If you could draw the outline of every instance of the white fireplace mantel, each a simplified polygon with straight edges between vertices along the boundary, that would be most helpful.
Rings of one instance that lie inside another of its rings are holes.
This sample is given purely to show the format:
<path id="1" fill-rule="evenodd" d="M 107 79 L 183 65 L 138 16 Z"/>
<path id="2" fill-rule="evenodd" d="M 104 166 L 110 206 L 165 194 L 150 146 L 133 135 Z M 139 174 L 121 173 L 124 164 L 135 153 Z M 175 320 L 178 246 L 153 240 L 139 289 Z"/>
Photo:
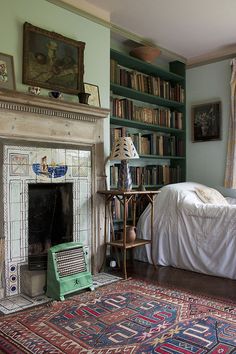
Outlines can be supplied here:
<path id="1" fill-rule="evenodd" d="M 103 127 L 103 118 L 107 117 L 109 113 L 108 109 L 71 102 L 64 101 L 63 99 L 57 99 L 31 95 L 13 91 L 4 90 L 0 90 L 0 136 L 3 138 L 28 139 L 30 140 L 39 139 L 43 141 L 51 138 L 55 141 L 61 141 L 61 137 L 65 141 L 72 143 L 93 143 L 103 139 L 103 133 L 101 127 Z M 78 121 L 82 123 L 78 130 Z"/>

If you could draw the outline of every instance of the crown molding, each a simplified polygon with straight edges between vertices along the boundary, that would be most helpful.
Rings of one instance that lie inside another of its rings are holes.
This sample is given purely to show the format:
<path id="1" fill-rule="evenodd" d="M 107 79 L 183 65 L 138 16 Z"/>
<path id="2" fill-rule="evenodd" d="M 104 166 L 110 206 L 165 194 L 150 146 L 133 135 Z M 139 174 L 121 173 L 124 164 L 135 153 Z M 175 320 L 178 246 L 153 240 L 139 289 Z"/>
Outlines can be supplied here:
<path id="1" fill-rule="evenodd" d="M 224 60 L 232 58 L 236 55 L 236 45 L 234 45 L 226 48 L 218 49 L 220 50 L 210 52 L 206 54 L 188 59 L 186 65 L 186 69 L 188 69 L 200 66 L 205 65 Z"/>

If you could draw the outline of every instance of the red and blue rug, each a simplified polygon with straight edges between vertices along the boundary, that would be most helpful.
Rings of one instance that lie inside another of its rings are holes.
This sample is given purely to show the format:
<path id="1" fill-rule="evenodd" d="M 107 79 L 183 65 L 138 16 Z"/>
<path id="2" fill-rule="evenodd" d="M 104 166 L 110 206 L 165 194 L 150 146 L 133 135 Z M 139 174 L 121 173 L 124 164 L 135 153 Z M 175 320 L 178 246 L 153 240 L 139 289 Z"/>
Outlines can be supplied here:
<path id="1" fill-rule="evenodd" d="M 49 307 L 43 307 L 0 318 L 0 352 L 12 354 L 29 353 L 41 354 L 46 353 L 54 354 L 61 353 L 75 354 L 84 353 L 96 354 L 141 353 L 166 353 L 199 354 L 208 353 L 221 354 L 236 353 L 236 304 L 199 296 L 175 289 L 163 288 L 154 283 L 132 280 L 122 281 L 100 288 L 93 292 L 86 292 L 80 295 L 73 296 L 63 302 L 55 302 Z"/>

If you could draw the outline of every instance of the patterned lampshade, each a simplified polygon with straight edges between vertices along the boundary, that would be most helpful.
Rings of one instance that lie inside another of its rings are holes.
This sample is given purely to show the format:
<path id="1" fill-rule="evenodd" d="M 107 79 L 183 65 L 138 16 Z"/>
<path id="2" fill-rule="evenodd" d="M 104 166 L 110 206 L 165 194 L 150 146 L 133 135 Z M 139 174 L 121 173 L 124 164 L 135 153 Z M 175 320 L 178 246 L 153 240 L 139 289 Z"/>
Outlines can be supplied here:
<path id="1" fill-rule="evenodd" d="M 117 184 L 118 189 L 124 191 L 128 191 L 132 190 L 132 181 L 129 167 L 128 162 L 129 159 L 134 159 L 139 158 L 139 156 L 133 143 L 131 138 L 129 137 L 120 137 L 120 138 L 116 140 L 111 152 L 110 159 L 113 160 L 121 160 L 121 163 L 119 168 L 118 185 Z"/>
<path id="2" fill-rule="evenodd" d="M 133 143 L 132 139 L 129 137 L 120 137 L 120 138 L 116 140 L 112 148 L 111 154 L 110 157 L 111 160 L 124 160 L 140 158 Z"/>

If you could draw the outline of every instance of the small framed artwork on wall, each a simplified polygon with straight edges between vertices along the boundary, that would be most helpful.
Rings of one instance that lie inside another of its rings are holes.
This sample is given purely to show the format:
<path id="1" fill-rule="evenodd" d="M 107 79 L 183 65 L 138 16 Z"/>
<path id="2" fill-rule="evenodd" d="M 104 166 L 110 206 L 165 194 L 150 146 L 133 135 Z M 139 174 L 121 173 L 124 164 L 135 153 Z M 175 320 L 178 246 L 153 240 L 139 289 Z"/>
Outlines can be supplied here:
<path id="1" fill-rule="evenodd" d="M 221 140 L 221 102 L 217 101 L 218 102 L 213 102 L 196 105 L 192 106 L 192 118 L 191 116 L 192 122 L 192 142 L 199 142 L 215 140 Z"/>
<path id="2" fill-rule="evenodd" d="M 90 94 L 88 101 L 88 104 L 94 106 L 100 107 L 101 106 L 100 102 L 99 87 L 96 85 L 88 83 L 84 83 L 84 90 L 85 92 Z"/>
<path id="3" fill-rule="evenodd" d="M 16 88 L 15 82 L 14 65 L 13 60 L 13 56 L 7 54 L 1 53 L 0 54 L 0 88 L 8 89 L 11 90 L 15 90 Z"/>

